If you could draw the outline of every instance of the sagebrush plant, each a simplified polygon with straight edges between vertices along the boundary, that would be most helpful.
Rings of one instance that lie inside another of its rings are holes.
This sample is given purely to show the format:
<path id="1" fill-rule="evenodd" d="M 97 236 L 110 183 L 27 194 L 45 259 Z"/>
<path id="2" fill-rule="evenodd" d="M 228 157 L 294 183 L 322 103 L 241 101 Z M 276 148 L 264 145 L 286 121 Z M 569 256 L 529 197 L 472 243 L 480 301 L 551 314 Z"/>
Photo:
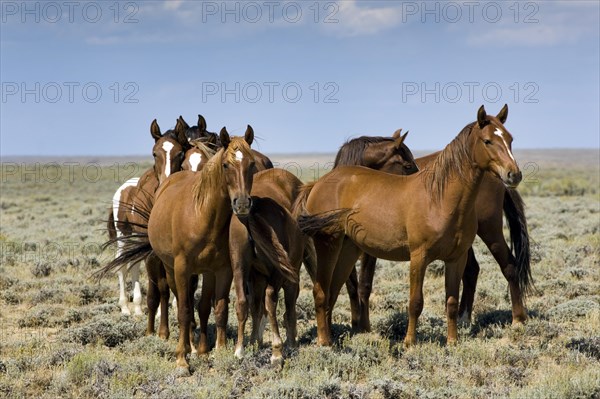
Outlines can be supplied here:
<path id="1" fill-rule="evenodd" d="M 312 283 L 302 270 L 298 303 L 298 349 L 286 349 L 283 368 L 270 366 L 270 332 L 267 326 L 264 346 L 248 345 L 245 359 L 239 360 L 232 354 L 236 328 L 235 295 L 231 292 L 227 350 L 190 358 L 191 376 L 182 376 L 175 368 L 174 357 L 177 335 L 176 315 L 170 310 L 171 337 L 168 341 L 145 335 L 145 318 L 124 317 L 119 312 L 117 278 L 106 278 L 98 283 L 90 275 L 114 256 L 114 250 L 100 251 L 100 246 L 106 239 L 105 222 L 113 193 L 128 176 L 115 177 L 115 167 L 105 166 L 97 180 L 84 179 L 83 167 L 63 170 L 63 176 L 73 177 L 52 182 L 3 173 L 0 194 L 0 339 L 0 397 L 79 398 L 418 398 L 600 398 L 600 188 L 597 155 L 593 152 L 571 153 L 567 162 L 552 152 L 514 154 L 521 162 L 536 161 L 537 172 L 527 172 L 519 191 L 524 195 L 532 245 L 532 270 L 536 288 L 527 301 L 530 319 L 524 326 L 511 326 L 511 310 L 506 281 L 485 246 L 476 238 L 475 251 L 481 267 L 472 325 L 461 328 L 459 345 L 445 345 L 446 328 L 443 265 L 435 262 L 427 271 L 424 288 L 425 306 L 418 328 L 419 345 L 406 350 L 403 345 L 407 322 L 408 264 L 379 260 L 371 300 L 372 333 L 351 335 L 348 297 L 342 289 L 333 316 L 334 347 L 317 348 Z M 298 170 L 303 180 L 310 181 L 317 171 L 308 167 Z M 214 321 L 211 316 L 210 335 L 214 342 Z M 149 166 L 146 162 L 138 167 L 139 173 Z M 314 160 L 305 159 L 301 164 L 312 165 Z M 283 319 L 284 305 L 277 306 Z"/>

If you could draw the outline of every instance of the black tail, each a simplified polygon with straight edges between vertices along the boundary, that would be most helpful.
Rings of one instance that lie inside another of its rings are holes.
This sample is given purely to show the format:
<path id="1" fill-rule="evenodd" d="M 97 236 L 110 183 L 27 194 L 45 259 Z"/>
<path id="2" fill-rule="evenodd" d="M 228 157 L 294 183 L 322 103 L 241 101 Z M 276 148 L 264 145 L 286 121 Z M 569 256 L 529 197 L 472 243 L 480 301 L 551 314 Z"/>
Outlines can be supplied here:
<path id="1" fill-rule="evenodd" d="M 511 249 L 515 255 L 519 289 L 524 299 L 534 288 L 530 265 L 530 244 L 526 219 L 524 211 L 524 203 L 521 197 L 517 191 L 513 189 L 506 189 L 503 204 L 503 209 L 509 226 L 511 242 Z"/>
<path id="2" fill-rule="evenodd" d="M 345 229 L 345 224 L 342 219 L 348 217 L 352 210 L 347 208 L 343 208 L 312 215 L 302 215 L 298 216 L 298 223 L 302 232 L 310 236 L 313 236 L 317 234 L 322 233 L 329 235 L 335 235 L 344 233 Z"/>
<path id="3" fill-rule="evenodd" d="M 121 203 L 120 206 L 123 206 L 129 212 L 134 213 L 140 218 L 140 222 L 128 222 L 133 228 L 133 233 L 122 236 L 117 236 L 115 229 L 113 237 L 110 226 L 112 220 L 112 225 L 114 228 L 114 218 L 112 212 L 109 216 L 108 225 L 110 239 L 101 246 L 103 250 L 118 242 L 123 245 L 121 254 L 105 266 L 98 271 L 94 272 L 92 276 L 100 280 L 108 273 L 116 270 L 128 265 L 137 263 L 145 259 L 152 251 L 147 232 L 147 225 L 150 214 L 150 210 L 140 206 L 134 208 L 131 204 Z"/>
<path id="4" fill-rule="evenodd" d="M 287 279 L 292 282 L 298 282 L 299 278 L 298 274 L 299 270 L 292 265 L 288 253 L 278 237 L 277 233 L 268 221 L 260 213 L 258 205 L 254 203 L 255 211 L 248 216 L 248 227 L 253 240 L 257 248 L 266 258 L 271 267 L 279 271 Z M 290 222 L 294 222 L 291 216 L 285 209 L 281 209 L 284 218 L 287 217 Z"/>

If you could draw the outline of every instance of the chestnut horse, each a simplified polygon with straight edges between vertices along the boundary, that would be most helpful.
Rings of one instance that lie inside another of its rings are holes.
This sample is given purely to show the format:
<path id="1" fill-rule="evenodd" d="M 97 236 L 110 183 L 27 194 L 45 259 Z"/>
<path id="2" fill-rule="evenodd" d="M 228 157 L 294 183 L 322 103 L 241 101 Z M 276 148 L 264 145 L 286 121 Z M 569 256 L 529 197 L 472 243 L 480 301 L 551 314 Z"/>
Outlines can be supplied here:
<path id="1" fill-rule="evenodd" d="M 504 276 L 508 280 L 511 295 L 513 324 L 525 321 L 527 316 L 523 301 L 525 296 L 532 286 L 530 264 L 529 239 L 523 201 L 516 190 L 508 188 L 491 173 L 487 172 L 484 176 L 475 205 L 477 211 L 478 227 L 477 235 L 480 236 L 498 263 Z M 394 167 L 389 161 L 394 146 L 394 141 L 398 139 L 400 131 L 396 131 L 392 137 L 359 137 L 344 144 L 337 154 L 334 166 L 352 165 L 361 166 L 396 174 L 410 174 L 417 170 Z M 360 279 L 357 278 L 356 267 L 352 272 L 347 284 L 352 311 L 352 326 L 355 331 L 365 332 L 370 331 L 369 310 L 369 301 L 375 270 L 376 258 L 364 253 L 361 258 Z M 471 321 L 475 290 L 479 272 L 479 265 L 470 247 L 463 277 L 463 289 L 459 309 L 459 317 L 466 322 Z M 438 152 L 416 159 L 421 169 L 428 169 L 439 153 Z M 507 245 L 502 231 L 503 211 L 508 221 L 510 231 L 511 247 Z"/>
<path id="2" fill-rule="evenodd" d="M 132 234 L 135 229 L 135 225 L 140 222 L 140 214 L 147 213 L 152 208 L 153 195 L 162 181 L 171 174 L 180 170 L 185 151 L 188 145 L 184 135 L 183 125 L 178 123 L 174 130 L 169 130 L 162 135 L 156 119 L 152 122 L 150 129 L 151 136 L 155 141 L 153 148 L 154 165 L 139 178 L 132 178 L 125 182 L 115 193 L 112 200 L 113 205 L 109 212 L 108 223 L 109 238 L 117 241 L 117 249 L 116 258 L 122 254 L 123 244 L 118 238 Z M 133 284 L 133 303 L 135 315 L 142 315 L 141 302 L 141 290 L 139 280 L 140 262 L 129 265 L 125 265 L 117 271 L 120 286 L 119 305 L 123 314 L 130 315 L 129 299 L 126 293 L 126 274 L 130 271 Z"/>
<path id="3" fill-rule="evenodd" d="M 410 290 L 408 331 L 404 341 L 407 346 L 416 343 L 416 325 L 424 304 L 422 288 L 427 264 L 437 259 L 445 262 L 447 330 L 447 343 L 457 342 L 458 291 L 468 252 L 477 232 L 477 220 L 475 202 L 485 171 L 494 172 L 507 186 L 516 187 L 523 177 L 511 152 L 512 137 L 503 125 L 506 119 L 505 107 L 496 117 L 487 115 L 482 105 L 477 114 L 477 121 L 466 126 L 440 154 L 429 168 L 407 176 L 398 176 L 362 167 L 345 166 L 336 168 L 299 194 L 296 206 L 303 210 L 299 220 L 302 231 L 313 236 L 317 257 L 317 275 L 313 290 L 316 312 L 318 341 L 319 345 L 331 345 L 331 315 L 340 289 L 347 280 L 360 253 L 365 252 L 377 257 L 399 261 L 410 261 Z"/>
<path id="4" fill-rule="evenodd" d="M 187 170 L 198 172 L 222 145 L 218 134 L 207 131 L 206 119 L 202 115 L 198 115 L 198 125 L 190 127 L 180 115 L 177 121 L 177 126 L 184 130 L 185 136 L 191 147 L 186 153 L 185 159 L 182 165 L 182 170 Z M 149 273 L 150 278 L 149 286 L 148 305 L 149 313 L 147 334 L 154 333 L 154 315 L 159 304 L 158 298 L 160 298 L 160 316 L 159 337 L 166 339 L 170 335 L 168 323 L 168 313 L 169 289 L 166 279 L 166 275 L 161 261 L 152 253 L 146 261 L 147 268 L 153 268 Z M 215 283 L 213 274 L 206 272 L 203 276 L 203 284 L 201 300 L 198 306 L 198 313 L 207 320 L 210 314 L 211 301 L 214 296 Z M 270 158 L 251 148 L 258 172 L 273 167 Z M 198 276 L 194 275 L 192 279 L 190 294 L 192 301 L 197 288 Z M 148 215 L 142 223 L 147 225 Z M 176 298 L 172 303 L 176 308 Z M 195 326 L 193 319 L 191 324 Z M 191 349 L 195 353 L 195 347 Z"/>
<path id="5" fill-rule="evenodd" d="M 253 140 L 253 130 L 249 125 L 244 138 L 230 137 L 224 127 L 219 135 L 223 146 L 208 162 L 200 172 L 185 171 L 172 175 L 157 191 L 154 204 L 148 221 L 147 234 L 139 234 L 128 242 L 128 247 L 121 256 L 103 268 L 99 273 L 101 275 L 131 260 L 145 259 L 152 251 L 162 261 L 169 286 L 176 295 L 178 308 L 179 340 L 176 351 L 176 362 L 179 367 L 189 367 L 186 356 L 190 351 L 190 329 L 193 316 L 193 303 L 190 293 L 192 276 L 202 273 L 214 273 L 216 282 L 215 293 L 216 308 L 215 315 L 217 330 L 217 349 L 226 345 L 227 311 L 232 274 L 229 256 L 229 224 L 233 213 L 243 216 L 248 215 L 252 203 L 250 192 L 256 167 L 250 145 Z M 199 353 L 208 352 L 207 331 L 207 319 L 201 314 Z"/>
<path id="6" fill-rule="evenodd" d="M 297 328 L 296 303 L 299 292 L 298 274 L 303 260 L 310 273 L 314 275 L 315 260 L 314 253 L 308 245 L 308 238 L 301 232 L 295 219 L 290 212 L 302 182 L 290 172 L 276 168 L 257 173 L 254 178 L 252 189 L 252 210 L 247 217 L 233 217 L 230 226 L 230 254 L 237 300 L 236 309 L 238 320 L 238 335 L 235 353 L 238 358 L 243 357 L 244 347 L 244 331 L 248 313 L 248 306 L 243 283 L 248 282 L 251 294 L 252 328 L 251 342 L 262 344 L 262 322 L 265 306 L 273 333 L 271 364 L 281 364 L 283 343 L 280 335 L 277 314 L 278 293 L 283 287 L 285 298 L 286 347 L 296 347 Z M 264 252 L 260 247 L 271 247 L 273 252 Z M 254 245 L 259 241 L 265 241 L 260 245 Z"/>

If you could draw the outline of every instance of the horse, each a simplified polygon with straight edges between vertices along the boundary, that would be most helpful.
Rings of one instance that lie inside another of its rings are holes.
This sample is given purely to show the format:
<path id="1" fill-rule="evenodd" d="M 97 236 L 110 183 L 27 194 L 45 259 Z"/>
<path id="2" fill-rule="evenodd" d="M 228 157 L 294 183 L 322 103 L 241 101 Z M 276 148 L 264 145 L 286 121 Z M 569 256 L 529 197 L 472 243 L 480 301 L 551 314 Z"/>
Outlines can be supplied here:
<path id="1" fill-rule="evenodd" d="M 171 174 L 179 170 L 188 143 L 183 136 L 182 126 L 178 124 L 174 130 L 170 130 L 162 134 L 156 119 L 151 124 L 150 133 L 155 142 L 153 149 L 154 165 L 143 173 L 141 177 L 131 178 L 121 185 L 114 194 L 112 200 L 112 207 L 109 211 L 107 228 L 110 239 L 117 241 L 117 250 L 116 257 L 120 256 L 123 250 L 123 245 L 118 238 L 132 234 L 139 219 L 140 214 L 148 211 L 152 208 L 153 193 L 163 180 Z M 126 274 L 130 271 L 133 284 L 133 301 L 134 315 L 139 316 L 143 314 L 141 307 L 141 289 L 139 280 L 140 262 L 117 269 L 119 281 L 119 304 L 122 314 L 130 315 L 129 300 L 126 290 Z"/>
<path id="2" fill-rule="evenodd" d="M 220 136 L 215 133 L 207 131 L 207 124 L 205 118 L 199 114 L 197 125 L 190 128 L 181 115 L 178 119 L 178 123 L 181 123 L 186 129 L 186 136 L 189 142 L 195 140 L 199 140 L 203 143 L 216 150 L 222 147 L 219 137 Z M 273 164 L 269 158 L 263 154 L 253 149 L 251 149 L 255 160 L 260 170 L 269 169 L 273 168 Z"/>
<path id="3" fill-rule="evenodd" d="M 285 300 L 286 347 L 296 347 L 297 328 L 296 303 L 299 292 L 298 274 L 303 261 L 311 274 L 316 274 L 313 270 L 315 266 L 314 253 L 309 246 L 308 237 L 302 234 L 295 219 L 291 213 L 293 202 L 302 183 L 297 177 L 285 170 L 276 168 L 258 172 L 254 177 L 252 189 L 252 210 L 247 217 L 232 217 L 229 233 L 230 255 L 237 301 L 236 310 L 238 321 L 238 332 L 235 355 L 242 359 L 244 351 L 244 332 L 248 314 L 248 305 L 243 283 L 248 282 L 251 294 L 252 331 L 251 342 L 262 344 L 262 318 L 265 307 L 273 332 L 271 364 L 280 364 L 283 360 L 282 350 L 284 344 L 281 338 L 277 318 L 278 293 L 283 287 Z M 261 247 L 272 248 L 271 252 L 265 252 Z M 261 245 L 254 245 L 258 241 L 266 241 Z"/>
<path id="4" fill-rule="evenodd" d="M 112 261 L 98 272 L 100 276 L 132 260 L 145 259 L 152 251 L 162 261 L 169 286 L 177 297 L 179 332 L 179 339 L 176 351 L 176 365 L 187 370 L 189 366 L 186 356 L 190 351 L 190 329 L 193 316 L 193 304 L 190 292 L 192 276 L 207 273 L 214 273 L 216 285 L 212 287 L 215 291 L 217 336 L 216 349 L 224 347 L 226 343 L 227 310 L 232 277 L 228 241 L 230 220 L 233 214 L 244 216 L 249 213 L 252 202 L 250 194 L 253 176 L 256 172 L 256 165 L 250 148 L 254 135 L 252 128 L 248 126 L 244 137 L 230 137 L 225 127 L 220 131 L 220 139 L 223 146 L 199 172 L 184 171 L 170 176 L 156 193 L 155 200 L 147 225 L 147 232 L 131 238 L 122 256 Z M 198 353 L 208 353 L 207 330 L 208 315 L 200 314 L 200 341 L 198 345 Z"/>
<path id="5" fill-rule="evenodd" d="M 507 187 L 491 173 L 485 172 L 475 204 L 478 222 L 477 234 L 484 242 L 496 260 L 509 284 L 512 304 L 512 316 L 513 324 L 523 323 L 528 317 L 523 302 L 532 285 L 530 263 L 529 239 L 523 201 L 518 192 Z M 359 137 L 344 144 L 337 153 L 334 166 L 351 165 L 363 166 L 395 174 L 414 174 L 418 169 L 412 168 L 407 163 L 405 168 L 390 162 L 390 155 L 395 147 L 395 142 L 399 137 L 401 129 L 389 137 Z M 356 268 L 354 268 L 346 285 L 350 300 L 352 312 L 352 326 L 354 331 L 367 332 L 371 330 L 369 316 L 369 301 L 377 259 L 367 254 L 361 256 L 360 280 L 357 276 Z M 480 268 L 471 247 L 462 279 L 463 287 L 459 308 L 459 320 L 470 324 L 476 285 Z M 428 169 L 440 152 L 436 152 L 415 160 L 421 169 Z M 507 244 L 502 231 L 503 211 L 508 221 L 511 241 L 511 248 Z"/>
<path id="6" fill-rule="evenodd" d="M 314 184 L 301 190 L 295 205 L 301 231 L 313 237 L 317 258 L 317 275 L 313 290 L 317 323 L 318 345 L 331 345 L 331 315 L 340 289 L 347 280 L 361 251 L 380 258 L 398 261 L 410 261 L 409 321 L 404 344 L 409 347 L 417 342 L 416 325 L 424 304 L 422 287 L 427 265 L 437 259 L 445 262 L 447 331 L 447 344 L 457 343 L 458 292 L 468 253 L 477 232 L 475 201 L 485 172 L 490 171 L 496 175 L 508 186 L 516 187 L 523 177 L 511 152 L 512 136 L 504 126 L 507 115 L 506 105 L 496 117 L 487 114 L 482 105 L 477 112 L 477 121 L 467 125 L 437 157 L 429 168 L 407 176 L 398 176 L 358 166 L 341 166 L 334 169 Z"/>

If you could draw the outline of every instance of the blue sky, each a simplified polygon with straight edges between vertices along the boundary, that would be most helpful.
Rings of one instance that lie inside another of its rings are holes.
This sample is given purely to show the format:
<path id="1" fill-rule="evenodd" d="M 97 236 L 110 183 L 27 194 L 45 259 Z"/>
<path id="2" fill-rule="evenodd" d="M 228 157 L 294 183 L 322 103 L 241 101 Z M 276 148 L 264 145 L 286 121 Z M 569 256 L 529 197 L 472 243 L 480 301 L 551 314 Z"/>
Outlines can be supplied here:
<path id="1" fill-rule="evenodd" d="M 225 125 L 232 134 L 242 134 L 249 123 L 261 139 L 257 147 L 268 153 L 334 152 L 346 139 L 360 135 L 388 135 L 401 127 L 411 132 L 406 143 L 415 150 L 441 149 L 468 123 L 475 119 L 477 108 L 483 103 L 489 113 L 497 113 L 505 102 L 510 106 L 507 127 L 514 137 L 513 148 L 600 148 L 599 86 L 600 54 L 599 1 L 494 2 L 320 1 L 237 1 L 28 2 L 1 2 L 1 82 L 0 155 L 107 155 L 150 154 L 152 142 L 148 128 L 155 117 L 164 131 L 172 127 L 180 114 L 192 125 L 200 112 L 207 119 L 209 130 L 216 131 Z"/>

